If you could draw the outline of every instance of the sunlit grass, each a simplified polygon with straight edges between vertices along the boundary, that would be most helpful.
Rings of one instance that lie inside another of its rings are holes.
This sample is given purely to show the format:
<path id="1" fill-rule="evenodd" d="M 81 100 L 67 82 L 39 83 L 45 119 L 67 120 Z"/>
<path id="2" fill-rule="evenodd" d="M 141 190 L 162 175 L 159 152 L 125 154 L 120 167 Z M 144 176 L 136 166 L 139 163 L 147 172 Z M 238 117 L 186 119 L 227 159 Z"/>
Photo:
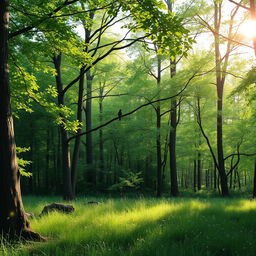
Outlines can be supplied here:
<path id="1" fill-rule="evenodd" d="M 53 256 L 78 255 L 143 255 L 173 255 L 177 256 L 182 255 L 208 256 L 235 255 L 254 256 L 256 249 L 256 202 L 248 200 L 238 199 L 166 199 L 159 200 L 153 199 L 117 199 L 113 200 L 101 199 L 95 199 L 103 203 L 96 205 L 90 205 L 85 202 L 93 199 L 82 198 L 73 204 L 76 212 L 67 215 L 55 212 L 41 217 L 37 217 L 31 220 L 32 228 L 48 238 L 48 243 L 39 243 L 21 244 L 9 246 L 2 241 L 0 255 L 49 255 Z M 60 202 L 59 198 L 25 198 L 26 210 L 34 212 L 38 216 L 45 205 L 51 202 Z"/>

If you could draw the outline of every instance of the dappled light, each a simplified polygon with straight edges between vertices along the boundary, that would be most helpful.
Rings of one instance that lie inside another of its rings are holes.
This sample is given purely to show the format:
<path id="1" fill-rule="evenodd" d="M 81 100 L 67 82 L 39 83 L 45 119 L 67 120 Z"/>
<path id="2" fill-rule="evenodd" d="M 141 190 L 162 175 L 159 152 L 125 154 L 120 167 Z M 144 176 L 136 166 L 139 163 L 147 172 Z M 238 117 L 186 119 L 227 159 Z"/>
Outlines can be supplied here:
<path id="1" fill-rule="evenodd" d="M 35 230 L 50 238 L 48 243 L 18 246 L 18 252 L 13 252 L 13 255 L 43 255 L 103 255 L 171 255 L 189 255 L 200 256 L 207 255 L 214 256 L 218 251 L 218 255 L 242 255 L 253 256 L 256 248 L 254 241 L 254 231 L 256 227 L 256 205 L 254 201 L 244 200 L 211 199 L 211 201 L 204 199 L 178 199 L 174 200 L 164 199 L 160 200 L 140 199 L 132 199 L 112 200 L 102 199 L 103 204 L 93 206 L 85 205 L 86 199 L 80 199 L 74 205 L 76 211 L 73 215 L 69 215 L 53 212 L 48 215 L 31 219 L 31 224 Z M 6 247 L 6 252 L 10 252 L 11 248 Z M 39 204 L 41 208 L 45 204 Z M 32 202 L 36 199 L 30 198 Z M 34 204 L 36 210 L 38 205 Z"/>

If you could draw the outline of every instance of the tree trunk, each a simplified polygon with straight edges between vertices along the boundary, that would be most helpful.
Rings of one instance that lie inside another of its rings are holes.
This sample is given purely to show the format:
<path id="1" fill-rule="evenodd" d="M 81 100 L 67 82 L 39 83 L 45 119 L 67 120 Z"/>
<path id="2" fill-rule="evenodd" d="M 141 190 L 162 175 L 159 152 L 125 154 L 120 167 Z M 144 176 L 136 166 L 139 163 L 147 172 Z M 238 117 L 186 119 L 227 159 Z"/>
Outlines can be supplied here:
<path id="1" fill-rule="evenodd" d="M 62 157 L 63 179 L 63 196 L 64 200 L 73 200 L 72 184 L 71 177 L 71 170 L 70 153 L 70 149 L 68 139 L 68 133 L 65 129 L 63 124 L 60 127 L 61 140 L 62 152 Z M 58 105 L 61 106 L 65 106 L 64 99 L 63 86 L 61 76 L 61 54 L 58 55 L 55 55 L 53 58 L 54 65 L 56 70 L 56 83 L 58 94 Z M 61 115 L 62 120 L 64 124 L 66 122 L 65 117 Z"/>
<path id="2" fill-rule="evenodd" d="M 193 184 L 194 192 L 198 191 L 197 190 L 197 163 L 196 165 L 197 161 L 195 160 L 192 162 L 194 163 L 193 174 Z"/>
<path id="3" fill-rule="evenodd" d="M 197 153 L 198 160 L 197 158 L 197 186 L 199 192 L 201 189 L 201 179 L 202 181 L 201 174 L 201 154 L 199 150 Z"/>
<path id="4" fill-rule="evenodd" d="M 170 171 L 171 191 L 171 195 L 175 197 L 179 195 L 178 183 L 177 178 L 177 174 L 176 155 L 176 137 L 177 117 L 177 103 L 176 99 L 172 99 L 171 102 L 170 124 L 169 140 L 169 144 L 170 164 Z M 171 66 L 171 78 L 175 76 L 176 74 L 176 63 L 172 61 Z"/>
<path id="5" fill-rule="evenodd" d="M 86 136 L 86 161 L 88 166 L 87 175 L 87 181 L 90 183 L 96 184 L 96 174 L 94 169 L 93 168 L 93 148 L 92 137 L 92 133 L 87 133 Z M 86 109 L 85 108 L 86 116 L 86 131 L 88 131 L 92 129 L 92 98 L 91 100 L 92 94 L 92 83 L 93 77 L 91 74 L 90 69 L 86 74 L 87 86 L 87 90 Z"/>
<path id="6" fill-rule="evenodd" d="M 46 162 L 45 179 L 45 188 L 43 188 L 47 191 L 49 191 L 49 183 L 50 177 L 49 179 L 50 171 L 50 142 L 50 128 L 48 125 L 47 129 L 46 140 Z"/>
<path id="7" fill-rule="evenodd" d="M 157 197 L 161 197 L 162 193 L 162 163 L 161 137 L 161 109 L 160 102 L 158 102 L 156 108 L 156 126 L 157 130 L 156 139 L 156 145 L 157 153 L 156 151 L 157 163 L 157 178 L 156 191 L 156 195 Z M 160 98 L 160 94 L 161 74 L 161 58 L 158 54 L 157 56 L 157 70 L 158 68 L 157 75 L 157 85 L 158 95 L 158 99 Z"/>
<path id="8" fill-rule="evenodd" d="M 214 182 L 214 190 L 218 189 L 217 188 L 217 170 L 215 162 L 214 165 L 214 178 L 213 176 Z"/>
<path id="9" fill-rule="evenodd" d="M 99 176 L 99 182 L 102 183 L 100 184 L 105 183 L 104 166 L 105 168 L 104 159 L 104 148 L 103 133 L 103 129 L 100 129 L 99 132 L 99 167 L 100 171 Z M 101 87 L 99 96 L 101 97 L 99 100 L 99 118 L 100 124 L 102 123 L 103 119 L 103 88 L 105 87 Z"/>
<path id="10" fill-rule="evenodd" d="M 256 198 L 256 160 L 254 160 L 254 172 L 253 187 L 253 198 Z"/>
<path id="11" fill-rule="evenodd" d="M 26 239 L 32 239 L 37 240 L 43 239 L 40 235 L 32 231 L 24 211 L 21 194 L 20 185 L 20 174 L 17 162 L 16 153 L 16 146 L 14 136 L 13 120 L 11 111 L 10 98 L 8 56 L 8 35 L 9 13 L 9 2 L 4 0 L 0 1 L 0 128 L 0 165 L 0 223 L 0 232 L 7 238 L 9 237 L 14 238 L 20 236 Z"/>
<path id="12" fill-rule="evenodd" d="M 228 181 L 227 176 L 225 170 L 224 156 L 223 149 L 223 136 L 222 132 L 223 120 L 222 122 L 223 116 L 223 92 L 225 80 L 225 74 L 221 74 L 223 70 L 225 73 L 225 70 L 227 63 L 229 51 L 225 57 L 225 66 L 221 69 L 221 63 L 222 61 L 220 51 L 220 40 L 219 35 L 221 15 L 221 3 L 215 2 L 215 13 L 214 18 L 215 26 L 216 33 L 214 34 L 215 44 L 215 50 L 216 76 L 217 98 L 217 149 L 218 169 L 220 178 L 221 192 L 223 197 L 229 196 Z"/>
<path id="13" fill-rule="evenodd" d="M 81 136 L 77 136 L 75 139 L 74 147 L 73 152 L 71 169 L 72 189 L 73 196 L 75 199 L 76 190 L 77 170 L 77 166 L 79 155 L 79 151 L 81 139 Z M 77 119 L 81 124 L 82 122 L 83 106 L 83 102 L 84 82 L 84 75 L 82 75 L 84 73 L 84 68 L 81 68 L 80 73 L 82 76 L 81 77 L 79 81 L 78 101 L 77 108 Z M 76 134 L 80 134 L 82 130 L 82 126 L 80 125 L 78 129 Z"/>

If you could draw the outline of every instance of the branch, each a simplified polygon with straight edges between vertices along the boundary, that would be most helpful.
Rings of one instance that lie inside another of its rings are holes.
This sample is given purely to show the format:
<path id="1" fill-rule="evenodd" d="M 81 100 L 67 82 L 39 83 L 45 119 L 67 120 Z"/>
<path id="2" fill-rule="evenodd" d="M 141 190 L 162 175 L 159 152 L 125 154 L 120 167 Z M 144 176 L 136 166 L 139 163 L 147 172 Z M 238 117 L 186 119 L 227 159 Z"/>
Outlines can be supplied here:
<path id="1" fill-rule="evenodd" d="M 29 31 L 37 26 L 41 24 L 52 17 L 53 15 L 65 7 L 69 5 L 79 1 L 80 0 L 74 0 L 70 1 L 66 0 L 61 5 L 56 8 L 51 12 L 46 15 L 47 16 L 39 20 L 34 24 L 32 24 L 17 31 L 13 32 L 9 34 L 8 39 L 10 39 L 14 37 Z"/>
<path id="2" fill-rule="evenodd" d="M 85 68 L 84 72 L 79 75 L 72 81 L 63 89 L 63 93 L 65 94 L 69 88 L 75 84 L 75 83 L 79 81 L 81 77 L 95 65 L 100 61 L 110 54 L 111 52 L 122 49 L 126 48 L 132 45 L 146 36 L 145 36 L 135 39 L 131 42 L 123 46 L 117 47 L 113 47 L 104 54 L 93 61 L 91 65 L 86 68 Z"/>
<path id="3" fill-rule="evenodd" d="M 224 158 L 224 162 L 225 161 L 229 158 L 233 156 L 246 156 L 250 157 L 251 156 L 255 156 L 256 154 L 256 153 L 233 153 L 235 154 L 231 154 Z"/>
<path id="4" fill-rule="evenodd" d="M 98 130 L 103 127 L 106 126 L 122 117 L 128 116 L 136 112 L 142 108 L 153 104 L 154 103 L 163 101 L 168 100 L 172 98 L 174 98 L 182 94 L 184 90 L 185 90 L 192 80 L 193 79 L 197 76 L 198 76 L 195 72 L 188 80 L 180 92 L 179 92 L 175 95 L 163 98 L 146 103 L 141 105 L 129 112 L 124 114 L 121 115 L 123 116 L 118 116 L 96 127 L 83 133 L 77 134 L 69 138 L 67 142 L 70 142 L 73 138 L 74 140 L 77 136 L 81 136 L 95 131 Z"/>
<path id="5" fill-rule="evenodd" d="M 198 110 L 197 117 L 197 122 L 199 126 L 201 132 L 206 141 L 211 154 L 215 164 L 218 170 L 219 170 L 219 166 L 215 155 L 209 139 L 205 132 L 203 127 L 202 125 L 201 112 L 200 107 L 200 103 L 198 99 L 197 101 L 197 106 Z"/>
<path id="6" fill-rule="evenodd" d="M 127 93 L 123 93 L 123 94 L 109 95 L 105 95 L 107 94 L 100 96 L 94 96 L 84 99 L 83 101 L 94 99 L 98 98 L 113 97 L 124 96 L 129 95 Z"/>
<path id="7" fill-rule="evenodd" d="M 242 3 L 238 3 L 232 0 L 228 0 L 231 2 L 242 8 L 246 9 L 246 10 L 250 11 L 250 8 L 241 4 Z"/>

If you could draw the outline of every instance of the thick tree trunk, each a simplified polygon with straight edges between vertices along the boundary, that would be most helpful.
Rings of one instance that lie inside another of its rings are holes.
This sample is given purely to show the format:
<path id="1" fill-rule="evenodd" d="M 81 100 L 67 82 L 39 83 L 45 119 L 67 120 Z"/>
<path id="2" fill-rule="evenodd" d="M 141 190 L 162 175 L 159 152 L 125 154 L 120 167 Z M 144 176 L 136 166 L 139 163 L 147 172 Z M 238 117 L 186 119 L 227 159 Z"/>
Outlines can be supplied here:
<path id="1" fill-rule="evenodd" d="M 73 200 L 72 184 L 71 175 L 70 149 L 68 139 L 68 132 L 65 130 L 64 125 L 61 125 L 60 128 L 61 141 L 62 151 L 62 157 L 63 179 L 63 196 L 64 200 Z M 56 83 L 58 94 L 58 105 L 60 106 L 65 106 L 64 99 L 63 86 L 61 76 L 61 54 L 54 56 L 53 60 L 56 71 Z M 61 116 L 63 122 L 65 122 L 65 117 Z"/>
<path id="2" fill-rule="evenodd" d="M 17 162 L 16 153 L 16 146 L 14 137 L 13 120 L 11 111 L 10 98 L 8 58 L 8 34 L 9 12 L 9 1 L 1 0 L 0 3 L 0 128 L 0 175 L 0 231 L 4 236 L 13 238 L 17 236 L 27 239 L 43 239 L 40 235 L 34 232 L 30 228 L 29 223 L 25 215 L 21 196 L 20 183 L 20 174 Z"/>

